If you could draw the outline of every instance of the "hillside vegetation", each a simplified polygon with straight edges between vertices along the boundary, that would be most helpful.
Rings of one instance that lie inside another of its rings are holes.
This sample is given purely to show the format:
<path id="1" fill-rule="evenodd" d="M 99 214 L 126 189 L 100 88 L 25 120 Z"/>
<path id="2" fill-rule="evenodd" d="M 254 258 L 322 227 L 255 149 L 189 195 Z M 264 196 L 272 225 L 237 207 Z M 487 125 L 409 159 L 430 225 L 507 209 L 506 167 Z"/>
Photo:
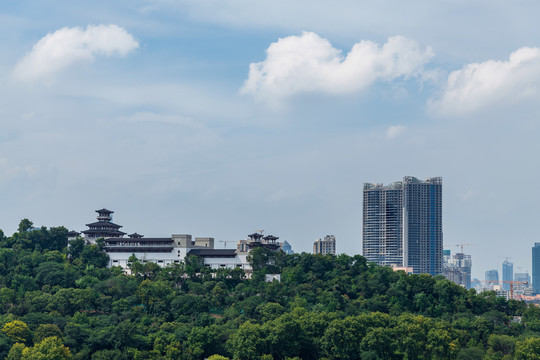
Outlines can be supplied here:
<path id="1" fill-rule="evenodd" d="M 367 263 L 362 256 L 325 256 L 306 254 L 287 255 L 258 249 L 252 252 L 251 260 L 255 270 L 251 279 L 246 279 L 242 270 L 220 269 L 214 273 L 195 257 L 188 257 L 186 263 L 164 268 L 132 259 L 131 268 L 134 275 L 127 275 L 119 268 L 106 268 L 108 258 L 99 244 L 85 246 L 83 240 L 77 240 L 67 249 L 67 231 L 64 227 L 33 229 L 31 221 L 23 220 L 17 232 L 8 238 L 0 230 L 0 359 L 90 359 L 94 360 L 157 359 L 352 359 L 540 359 L 540 309 L 513 300 L 507 301 L 491 292 L 476 294 L 439 277 L 412 275 Z M 266 273 L 281 273 L 281 282 L 264 282 Z"/>

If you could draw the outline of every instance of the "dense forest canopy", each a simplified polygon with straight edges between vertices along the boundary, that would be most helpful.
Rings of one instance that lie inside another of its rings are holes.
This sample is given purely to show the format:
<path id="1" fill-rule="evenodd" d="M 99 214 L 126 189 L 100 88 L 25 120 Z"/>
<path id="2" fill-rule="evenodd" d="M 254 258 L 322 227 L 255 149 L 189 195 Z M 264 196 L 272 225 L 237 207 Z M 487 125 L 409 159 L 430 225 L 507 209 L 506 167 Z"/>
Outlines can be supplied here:
<path id="1" fill-rule="evenodd" d="M 476 294 L 439 277 L 424 275 L 409 275 L 369 263 L 361 256 L 293 254 L 256 249 L 249 256 L 255 270 L 250 278 L 240 269 L 211 271 L 196 257 L 188 257 L 184 263 L 162 268 L 153 263 L 145 263 L 134 257 L 130 259 L 131 276 L 126 274 L 119 268 L 106 268 L 108 257 L 101 244 L 88 245 L 80 238 L 67 247 L 67 229 L 60 227 L 34 229 L 30 221 L 24 219 L 16 233 L 8 237 L 0 230 L 0 359 L 111 359 L 116 360 L 139 359 L 489 359 L 540 359 L 540 308 L 498 297 L 492 292 Z M 265 282 L 265 274 L 281 273 L 281 281 Z"/>

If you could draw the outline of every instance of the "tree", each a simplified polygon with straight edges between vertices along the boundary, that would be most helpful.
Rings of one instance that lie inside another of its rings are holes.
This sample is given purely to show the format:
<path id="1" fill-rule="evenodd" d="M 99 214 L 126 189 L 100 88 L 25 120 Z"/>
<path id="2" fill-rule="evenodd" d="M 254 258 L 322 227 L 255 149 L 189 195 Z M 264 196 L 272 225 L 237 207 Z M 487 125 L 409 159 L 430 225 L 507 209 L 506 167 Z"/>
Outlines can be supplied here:
<path id="1" fill-rule="evenodd" d="M 527 339 L 516 342 L 515 351 L 515 358 L 519 360 L 540 360 L 540 337 L 532 337 Z"/>
<path id="2" fill-rule="evenodd" d="M 34 343 L 38 343 L 49 337 L 56 337 L 60 339 L 64 336 L 63 335 L 61 331 L 57 325 L 55 324 L 40 324 L 34 332 L 34 337 L 33 335 Z"/>
<path id="3" fill-rule="evenodd" d="M 33 347 L 29 347 L 25 348 L 22 352 L 22 358 L 26 360 L 66 360 L 71 359 L 71 352 L 62 343 L 57 337 L 47 337 Z"/>
<path id="4" fill-rule="evenodd" d="M 13 320 L 13 321 L 6 323 L 2 329 L 2 333 L 3 332 L 13 341 L 17 343 L 26 343 L 30 340 L 31 336 L 30 330 L 27 325 L 23 322 L 19 320 Z"/>
<path id="5" fill-rule="evenodd" d="M 19 360 L 23 359 L 23 352 L 26 347 L 24 344 L 20 343 L 15 343 L 11 348 L 6 358 L 6 360 Z"/>
<path id="6" fill-rule="evenodd" d="M 237 332 L 232 335 L 227 342 L 227 347 L 235 359 L 246 360 L 256 359 L 265 353 L 266 343 L 264 339 L 266 335 L 260 325 L 252 323 L 249 321 L 240 326 Z"/>
<path id="7" fill-rule="evenodd" d="M 18 227 L 18 232 L 20 233 L 24 233 L 26 232 L 33 227 L 33 222 L 25 218 L 26 219 L 21 220 Z"/>
<path id="8" fill-rule="evenodd" d="M 72 260 L 78 258 L 81 254 L 84 249 L 85 245 L 85 241 L 83 238 L 79 237 L 74 240 L 70 241 L 68 250 L 68 254 L 69 254 Z"/>

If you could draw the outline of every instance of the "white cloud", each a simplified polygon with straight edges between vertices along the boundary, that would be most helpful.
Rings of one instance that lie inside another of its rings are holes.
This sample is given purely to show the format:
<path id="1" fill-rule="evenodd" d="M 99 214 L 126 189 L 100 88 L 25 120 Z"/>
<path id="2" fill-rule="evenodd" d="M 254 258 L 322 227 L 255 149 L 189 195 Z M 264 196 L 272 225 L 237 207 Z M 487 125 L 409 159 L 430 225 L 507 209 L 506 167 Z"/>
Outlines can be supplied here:
<path id="1" fill-rule="evenodd" d="M 138 42 L 124 29 L 116 25 L 102 25 L 94 26 L 90 25 L 85 29 L 78 27 L 71 28 L 65 27 L 45 36 L 34 45 L 32 51 L 19 61 L 13 72 L 14 77 L 20 80 L 32 80 L 50 76 L 76 63 L 83 62 L 93 62 L 96 55 L 110 56 L 115 55 L 124 56 L 138 47 Z"/>
<path id="2" fill-rule="evenodd" d="M 402 134 L 406 129 L 406 127 L 401 125 L 394 125 L 396 126 L 391 126 L 387 129 L 386 134 L 386 138 L 389 140 L 395 139 L 396 138 Z"/>
<path id="3" fill-rule="evenodd" d="M 299 93 L 308 92 L 317 92 L 335 94 L 351 93 L 365 89 L 377 80 L 390 81 L 400 77 L 416 76 L 422 72 L 424 64 L 434 55 L 430 47 L 421 49 L 416 41 L 400 36 L 390 37 L 382 47 L 373 42 L 365 40 L 355 44 L 347 55 L 343 57 L 340 50 L 334 48 L 329 41 L 312 32 L 304 32 L 299 36 L 291 36 L 280 39 L 268 47 L 266 60 L 250 64 L 249 76 L 241 91 L 270 102 Z"/>
<path id="4" fill-rule="evenodd" d="M 449 115 L 470 113 L 491 106 L 499 106 L 513 103 L 528 99 L 538 99 L 540 95 L 538 87 L 540 80 L 540 48 L 523 47 L 512 53 L 507 61 L 500 61 L 490 60 L 480 63 L 474 63 L 468 64 L 461 69 L 450 73 L 445 87 L 440 97 L 432 100 L 428 105 L 428 110 L 435 115 Z"/>

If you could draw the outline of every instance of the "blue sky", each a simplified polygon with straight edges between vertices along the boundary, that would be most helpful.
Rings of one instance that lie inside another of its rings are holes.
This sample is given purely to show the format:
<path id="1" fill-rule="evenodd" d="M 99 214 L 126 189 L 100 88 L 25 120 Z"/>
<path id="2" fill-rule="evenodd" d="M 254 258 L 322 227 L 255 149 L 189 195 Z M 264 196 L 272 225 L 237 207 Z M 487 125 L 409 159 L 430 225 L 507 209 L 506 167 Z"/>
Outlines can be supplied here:
<path id="1" fill-rule="evenodd" d="M 339 252 L 361 253 L 362 183 L 371 182 L 389 183 L 405 176 L 443 176 L 443 225 L 446 248 L 458 249 L 454 244 L 470 243 L 466 250 L 473 255 L 473 275 L 482 278 L 485 270 L 498 267 L 507 256 L 522 270 L 531 269 L 531 247 L 538 239 L 536 223 L 540 211 L 539 168 L 540 32 L 536 18 L 540 5 L 533 0 L 509 4 L 502 1 L 411 1 L 405 6 L 400 1 L 308 1 L 188 0 L 98 1 L 29 1 L 3 2 L 0 7 L 0 147 L 1 228 L 10 235 L 23 217 L 40 226 L 63 226 L 80 231 L 95 218 L 94 210 L 105 207 L 115 210 L 115 220 L 127 231 L 156 236 L 184 233 L 235 241 L 260 228 L 288 240 L 296 251 L 310 251 L 315 238 L 336 234 Z"/>

